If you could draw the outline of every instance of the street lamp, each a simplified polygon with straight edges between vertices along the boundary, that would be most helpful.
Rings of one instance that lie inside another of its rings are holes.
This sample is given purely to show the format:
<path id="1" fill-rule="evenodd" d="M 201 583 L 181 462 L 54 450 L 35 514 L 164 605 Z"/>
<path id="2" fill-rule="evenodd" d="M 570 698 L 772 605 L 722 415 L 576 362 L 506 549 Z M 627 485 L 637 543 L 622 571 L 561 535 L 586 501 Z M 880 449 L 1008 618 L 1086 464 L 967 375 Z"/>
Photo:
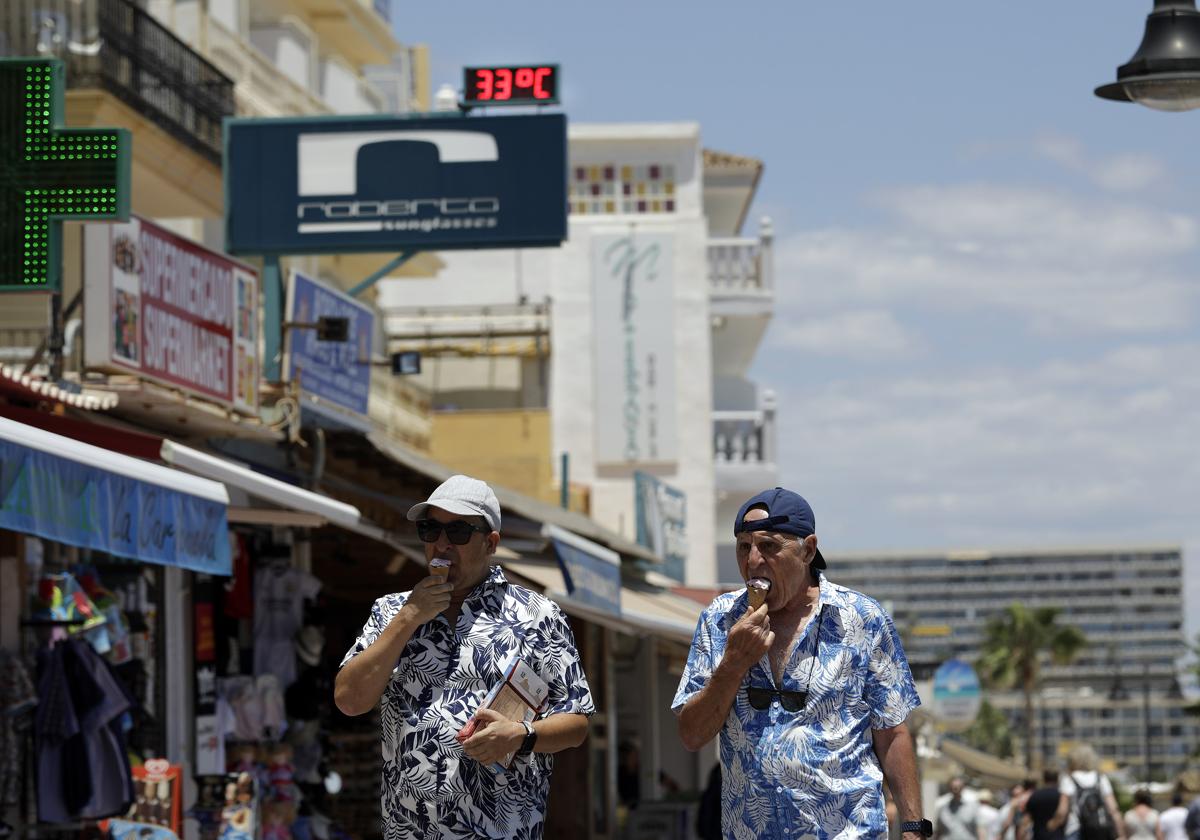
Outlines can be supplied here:
<path id="1" fill-rule="evenodd" d="M 1197 10 L 1195 0 L 1155 0 L 1153 13 L 1149 14 L 1142 43 L 1130 61 L 1117 69 L 1117 82 L 1100 86 L 1094 90 L 1098 97 L 1118 101 L 1131 101 L 1157 110 L 1182 111 L 1200 107 L 1200 14 Z"/>

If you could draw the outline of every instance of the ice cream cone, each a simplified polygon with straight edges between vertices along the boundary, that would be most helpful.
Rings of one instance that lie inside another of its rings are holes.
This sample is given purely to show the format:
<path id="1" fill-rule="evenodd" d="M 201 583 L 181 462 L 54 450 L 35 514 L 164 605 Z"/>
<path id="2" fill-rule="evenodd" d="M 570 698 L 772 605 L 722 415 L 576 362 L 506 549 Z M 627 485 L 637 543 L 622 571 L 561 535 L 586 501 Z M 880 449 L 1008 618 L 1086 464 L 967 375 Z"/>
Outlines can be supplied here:
<path id="1" fill-rule="evenodd" d="M 761 578 L 752 578 L 747 583 L 747 591 L 749 607 L 752 610 L 756 610 L 764 604 L 771 586 L 771 582 Z"/>
<path id="2" fill-rule="evenodd" d="M 430 575 L 439 576 L 445 579 L 450 571 L 450 564 L 446 561 L 439 558 L 434 558 L 429 565 L 429 571 Z"/>

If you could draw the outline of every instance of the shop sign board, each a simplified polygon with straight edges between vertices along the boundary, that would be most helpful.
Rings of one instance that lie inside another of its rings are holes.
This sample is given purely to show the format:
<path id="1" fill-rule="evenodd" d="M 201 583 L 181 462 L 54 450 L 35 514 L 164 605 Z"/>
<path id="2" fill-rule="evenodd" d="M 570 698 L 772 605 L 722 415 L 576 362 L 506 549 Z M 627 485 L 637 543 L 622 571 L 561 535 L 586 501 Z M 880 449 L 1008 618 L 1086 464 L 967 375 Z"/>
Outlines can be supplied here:
<path id="1" fill-rule="evenodd" d="M 85 229 L 85 365 L 114 373 L 133 374 L 252 416 L 258 413 L 259 335 L 258 274 L 251 268 L 136 216 L 126 223 L 88 225 Z"/>
<path id="2" fill-rule="evenodd" d="M 688 553 L 687 528 L 687 498 L 684 492 L 648 473 L 641 471 L 634 471 L 634 482 L 636 502 L 637 542 L 651 550 L 663 560 L 659 572 L 680 582 L 684 580 L 686 560 Z"/>
<path id="3" fill-rule="evenodd" d="M 593 237 L 591 263 L 593 294 L 596 462 L 603 464 L 671 463 L 676 460 L 674 309 L 672 265 L 673 237 L 663 234 L 633 233 Z"/>
<path id="4" fill-rule="evenodd" d="M 475 117 L 447 116 L 407 118 L 385 115 L 229 119 L 225 123 L 225 192 L 228 248 L 234 254 L 303 254 L 558 246 L 566 237 L 566 118 L 561 114 Z"/>
<path id="5" fill-rule="evenodd" d="M 368 428 L 368 403 L 371 373 L 371 354 L 374 331 L 374 313 L 370 307 L 297 271 L 292 271 L 289 277 L 286 322 L 295 325 L 288 329 L 284 362 L 284 380 L 298 383 L 306 407 L 333 414 L 354 426 Z M 300 325 L 316 323 L 320 317 L 343 318 L 349 322 L 346 341 L 321 341 L 315 328 Z"/>
<path id="6" fill-rule="evenodd" d="M 542 532 L 550 538 L 570 598 L 582 604 L 617 616 L 621 616 L 621 580 L 619 555 L 609 549 L 594 543 L 556 526 L 545 524 Z"/>
<path id="7" fill-rule="evenodd" d="M 975 720 L 982 703 L 981 685 L 976 671 L 970 663 L 960 659 L 949 659 L 938 668 L 934 676 L 932 690 L 933 697 L 932 710 L 940 726 L 947 731 L 961 731 L 969 727 Z"/>
<path id="8" fill-rule="evenodd" d="M 0 437 L 0 528 L 33 534 L 50 540 L 142 561 L 227 575 L 231 567 L 226 505 L 94 467 Z"/>

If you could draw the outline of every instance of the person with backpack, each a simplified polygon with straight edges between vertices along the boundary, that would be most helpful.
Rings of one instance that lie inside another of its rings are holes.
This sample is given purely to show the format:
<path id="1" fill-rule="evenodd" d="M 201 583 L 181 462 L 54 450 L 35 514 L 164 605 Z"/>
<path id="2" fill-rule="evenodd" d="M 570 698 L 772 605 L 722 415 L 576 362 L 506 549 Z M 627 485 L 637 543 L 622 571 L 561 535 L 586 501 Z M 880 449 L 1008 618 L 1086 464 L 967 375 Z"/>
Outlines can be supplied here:
<path id="1" fill-rule="evenodd" d="M 1088 745 L 1078 745 L 1068 755 L 1068 772 L 1060 779 L 1060 790 L 1070 798 L 1071 806 L 1066 827 L 1066 840 L 1117 840 L 1126 836 L 1111 784 L 1107 777 L 1097 770 L 1098 758 L 1093 748 Z"/>

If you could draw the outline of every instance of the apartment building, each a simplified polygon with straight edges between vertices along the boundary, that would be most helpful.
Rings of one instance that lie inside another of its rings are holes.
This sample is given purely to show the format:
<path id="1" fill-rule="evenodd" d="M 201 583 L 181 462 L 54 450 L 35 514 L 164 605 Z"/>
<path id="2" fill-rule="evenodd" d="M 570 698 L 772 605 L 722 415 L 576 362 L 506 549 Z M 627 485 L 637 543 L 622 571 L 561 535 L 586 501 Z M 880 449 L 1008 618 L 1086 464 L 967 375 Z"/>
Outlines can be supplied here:
<path id="1" fill-rule="evenodd" d="M 1134 778 L 1145 778 L 1147 761 L 1151 779 L 1168 779 L 1181 769 L 1200 740 L 1200 722 L 1185 715 L 1176 672 L 1187 651 L 1183 630 L 1182 551 L 1179 546 L 1141 546 L 1059 549 L 841 554 L 829 557 L 829 578 L 879 598 L 893 615 L 917 679 L 929 679 L 940 663 L 953 656 L 972 661 L 978 657 L 987 621 L 1015 601 L 1030 607 L 1052 606 L 1061 609 L 1059 621 L 1076 626 L 1086 634 L 1089 644 L 1070 665 L 1044 664 L 1043 687 L 1035 702 L 1037 750 L 1047 762 L 1058 761 L 1073 742 L 1091 743 L 1111 766 L 1128 767 Z M 988 692 L 989 702 L 1005 711 L 1019 732 L 1024 701 L 1019 692 Z"/>

